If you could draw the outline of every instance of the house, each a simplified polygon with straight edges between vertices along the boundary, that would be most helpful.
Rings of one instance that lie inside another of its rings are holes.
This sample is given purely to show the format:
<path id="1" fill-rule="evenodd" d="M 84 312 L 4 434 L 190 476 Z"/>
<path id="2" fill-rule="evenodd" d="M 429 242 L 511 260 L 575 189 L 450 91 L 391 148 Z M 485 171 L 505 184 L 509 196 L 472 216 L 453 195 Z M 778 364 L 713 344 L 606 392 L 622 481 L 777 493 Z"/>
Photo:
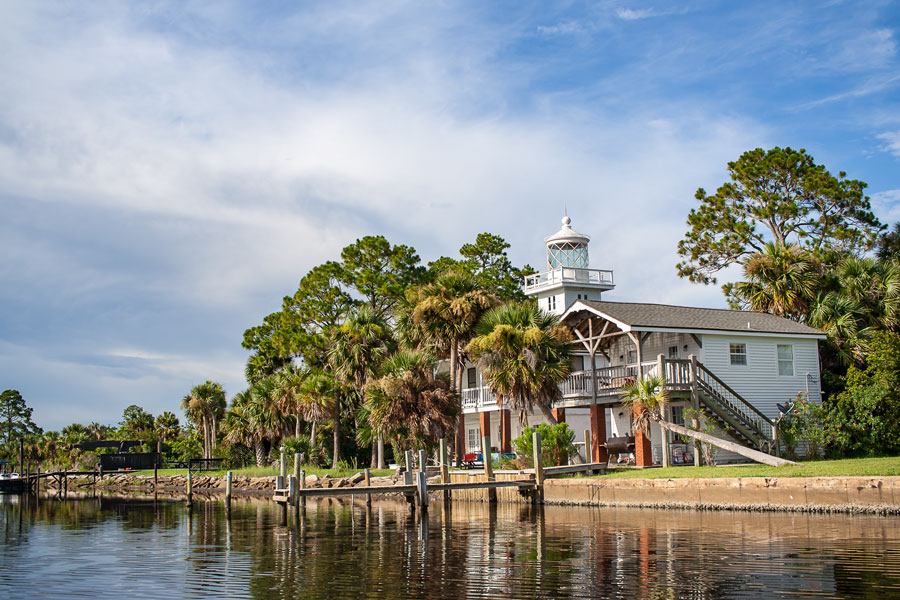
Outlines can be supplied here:
<path id="1" fill-rule="evenodd" d="M 710 416 L 719 435 L 727 435 L 747 446 L 767 452 L 777 452 L 776 429 L 779 407 L 804 391 L 813 401 L 821 398 L 818 342 L 826 336 L 814 328 L 766 313 L 603 300 L 602 294 L 615 288 L 612 271 L 589 269 L 588 237 L 573 230 L 567 215 L 559 232 L 547 238 L 547 271 L 525 278 L 525 294 L 536 298 L 542 309 L 557 314 L 573 333 L 572 372 L 561 386 L 561 398 L 553 408 L 558 420 L 566 420 L 581 439 L 589 438 L 591 461 L 608 461 L 605 439 L 631 435 L 631 417 L 622 407 L 622 387 L 648 374 L 663 374 L 671 400 L 666 408 L 668 420 L 684 425 L 684 410 L 690 406 Z M 520 434 L 523 426 L 494 399 L 475 365 L 467 365 L 462 390 L 464 441 L 467 452 L 480 451 L 482 435 L 491 435 L 499 451 L 510 451 L 510 441 Z M 634 431 L 636 465 L 648 466 L 662 462 L 664 442 L 673 462 L 695 461 L 694 450 L 653 424 L 649 436 Z M 528 426 L 543 422 L 543 416 L 537 411 L 526 416 Z M 736 455 L 720 451 L 717 462 L 729 462 L 741 458 Z"/>

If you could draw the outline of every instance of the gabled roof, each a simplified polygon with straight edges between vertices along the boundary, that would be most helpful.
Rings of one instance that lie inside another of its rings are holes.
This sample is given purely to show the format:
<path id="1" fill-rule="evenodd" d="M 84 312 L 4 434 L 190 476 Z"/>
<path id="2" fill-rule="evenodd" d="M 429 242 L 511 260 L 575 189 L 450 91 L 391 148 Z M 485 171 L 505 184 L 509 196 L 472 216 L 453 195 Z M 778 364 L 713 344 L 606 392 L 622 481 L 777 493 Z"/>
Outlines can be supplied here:
<path id="1" fill-rule="evenodd" d="M 632 330 L 717 331 L 795 336 L 809 336 L 825 339 L 825 333 L 803 324 L 770 314 L 759 312 L 677 306 L 657 304 L 578 300 L 566 310 L 562 317 L 563 321 L 573 314 L 585 310 L 615 322 L 619 325 Z"/>

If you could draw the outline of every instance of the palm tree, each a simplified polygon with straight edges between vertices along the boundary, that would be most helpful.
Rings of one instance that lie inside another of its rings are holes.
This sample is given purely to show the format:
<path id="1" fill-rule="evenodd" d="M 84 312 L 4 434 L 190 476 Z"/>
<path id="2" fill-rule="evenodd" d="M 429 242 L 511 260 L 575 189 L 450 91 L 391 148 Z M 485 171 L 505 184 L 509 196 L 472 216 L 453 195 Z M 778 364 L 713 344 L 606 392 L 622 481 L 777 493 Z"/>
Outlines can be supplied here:
<path id="1" fill-rule="evenodd" d="M 787 244 L 767 243 L 761 252 L 750 256 L 744 263 L 743 268 L 745 280 L 725 287 L 726 294 L 730 297 L 730 302 L 741 308 L 770 313 L 801 322 L 808 313 L 811 301 L 821 278 L 819 264 L 810 253 L 797 245 Z"/>
<path id="2" fill-rule="evenodd" d="M 467 349 L 482 371 L 489 388 L 501 404 L 517 411 L 521 422 L 526 424 L 526 412 L 537 406 L 548 422 L 554 425 L 558 423 L 552 412 L 552 405 L 560 396 L 559 386 L 569 374 L 569 332 L 559 321 L 557 316 L 542 312 L 534 301 L 511 303 L 493 309 L 483 316 L 475 328 L 476 337 L 468 344 Z"/>
<path id="3" fill-rule="evenodd" d="M 203 452 L 204 458 L 212 458 L 212 453 L 215 448 L 218 435 L 217 424 L 224 414 L 227 403 L 225 393 L 221 384 L 207 380 L 205 383 L 195 386 L 191 391 L 189 395 L 185 396 L 180 407 L 185 410 L 189 418 L 200 426 L 202 434 Z"/>
<path id="4" fill-rule="evenodd" d="M 170 411 L 165 411 L 156 417 L 155 425 L 155 429 L 160 441 L 169 441 L 174 440 L 177 436 L 180 428 L 180 424 L 176 415 Z"/>
<path id="5" fill-rule="evenodd" d="M 497 296 L 481 287 L 477 281 L 469 275 L 453 271 L 448 271 L 438 276 L 435 281 L 418 289 L 407 298 L 407 303 L 411 310 L 409 321 L 398 319 L 404 338 L 423 344 L 428 351 L 438 357 L 449 359 L 450 379 L 450 389 L 458 394 L 461 389 L 466 346 L 473 336 L 475 327 L 484 314 L 499 303 Z M 463 459 L 463 447 L 462 418 L 458 423 L 455 445 L 458 463 Z"/>
<path id="6" fill-rule="evenodd" d="M 480 287 L 476 280 L 470 276 L 453 271 L 449 271 L 438 276 L 433 283 L 428 284 L 418 290 L 417 297 L 411 299 L 412 311 L 412 324 L 418 328 L 414 335 L 426 341 L 437 356 L 449 358 L 451 388 L 455 393 L 459 391 L 464 363 L 464 347 L 473 336 L 476 325 L 486 312 L 497 305 L 498 301 L 496 296 Z"/>
<path id="7" fill-rule="evenodd" d="M 225 440 L 233 444 L 243 444 L 253 449 L 257 466 L 264 466 L 267 452 L 282 436 L 284 424 L 283 416 L 278 407 L 278 398 L 277 387 L 271 375 L 258 381 L 248 389 L 237 394 L 232 400 L 232 407 L 225 413 L 224 422 L 226 431 Z"/>
<path id="8" fill-rule="evenodd" d="M 310 423 L 310 449 L 316 448 L 316 429 L 317 423 L 334 414 L 334 406 L 342 393 L 340 386 L 335 380 L 332 373 L 318 369 L 309 369 L 297 400 L 297 406 L 298 414 L 306 421 Z"/>
<path id="9" fill-rule="evenodd" d="M 294 436 L 299 438 L 301 418 L 299 407 L 299 402 L 308 372 L 293 365 L 290 365 L 274 374 L 274 378 L 278 407 L 283 412 L 293 414 L 295 418 Z"/>
<path id="10" fill-rule="evenodd" d="M 810 325 L 824 330 L 836 351 L 836 360 L 844 366 L 851 363 L 864 364 L 870 336 L 877 330 L 900 331 L 900 263 L 880 261 L 867 257 L 848 257 L 839 263 L 835 271 L 836 280 L 828 290 L 821 291 L 813 304 L 808 321 Z"/>
<path id="11" fill-rule="evenodd" d="M 348 317 L 334 332 L 327 353 L 329 364 L 338 380 L 353 389 L 357 407 L 365 402 L 365 386 L 374 375 L 381 364 L 390 354 L 395 346 L 390 328 L 385 318 L 367 306 L 362 306 Z M 333 410 L 334 425 L 333 434 L 333 461 L 332 468 L 336 468 L 339 459 L 340 421 L 340 403 L 336 401 Z"/>
<path id="12" fill-rule="evenodd" d="M 656 375 L 649 375 L 625 385 L 622 390 L 623 406 L 633 416 L 632 429 L 636 431 L 641 430 L 645 435 L 650 436 L 650 423 L 659 423 L 662 427 L 664 421 L 665 407 L 668 401 L 668 396 L 664 378 Z M 663 441 L 663 465 L 668 467 L 668 444 Z"/>
<path id="13" fill-rule="evenodd" d="M 367 388 L 366 401 L 369 422 L 376 433 L 384 437 L 388 437 L 401 446 L 410 441 L 420 447 L 431 446 L 454 430 L 461 408 L 456 394 L 450 389 L 449 380 L 435 376 L 435 360 L 429 355 L 420 351 L 404 351 L 393 355 L 384 366 L 384 375 L 370 383 Z"/>

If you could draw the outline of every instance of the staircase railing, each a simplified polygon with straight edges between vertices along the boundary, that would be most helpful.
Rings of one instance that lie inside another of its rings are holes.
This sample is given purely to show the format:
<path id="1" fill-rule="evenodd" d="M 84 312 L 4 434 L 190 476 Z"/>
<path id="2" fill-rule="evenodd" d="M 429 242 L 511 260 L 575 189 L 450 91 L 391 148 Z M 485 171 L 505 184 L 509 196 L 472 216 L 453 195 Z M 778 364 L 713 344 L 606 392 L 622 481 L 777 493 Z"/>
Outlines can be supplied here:
<path id="1" fill-rule="evenodd" d="M 773 422 L 755 407 L 744 399 L 702 364 L 698 362 L 696 372 L 697 383 L 700 389 L 711 399 L 715 406 L 709 405 L 714 410 L 718 407 L 733 419 L 725 419 L 733 422 L 739 428 L 748 430 L 740 432 L 757 444 L 759 449 L 771 449 L 775 439 L 775 426 Z"/>

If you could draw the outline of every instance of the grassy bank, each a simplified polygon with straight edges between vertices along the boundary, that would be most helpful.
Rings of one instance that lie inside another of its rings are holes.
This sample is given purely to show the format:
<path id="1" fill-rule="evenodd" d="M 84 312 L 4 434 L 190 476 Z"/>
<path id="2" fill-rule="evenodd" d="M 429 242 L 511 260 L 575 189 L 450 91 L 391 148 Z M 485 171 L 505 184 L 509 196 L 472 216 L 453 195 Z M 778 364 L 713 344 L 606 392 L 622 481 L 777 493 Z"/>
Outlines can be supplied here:
<path id="1" fill-rule="evenodd" d="M 327 474 L 331 478 L 349 477 L 364 469 L 332 469 L 320 468 L 305 466 L 306 476 L 313 475 L 320 477 Z M 279 468 L 271 467 L 247 467 L 240 469 L 232 469 L 233 476 L 262 477 L 275 476 L 280 474 Z M 391 469 L 371 469 L 370 472 L 372 477 L 381 477 L 393 475 L 395 471 Z M 159 469 L 159 475 L 183 475 L 187 474 L 187 469 Z M 194 476 L 225 476 L 227 470 L 194 472 Z M 138 475 L 153 475 L 153 470 L 131 472 Z M 288 475 L 293 474 L 293 470 L 289 468 Z"/>
<path id="2" fill-rule="evenodd" d="M 779 467 L 772 467 L 760 464 L 712 467 L 708 466 L 698 467 L 679 467 L 644 469 L 619 469 L 597 477 L 612 478 L 712 478 L 737 477 L 828 477 L 851 476 L 900 476 L 900 457 L 869 458 L 811 461 Z"/>

